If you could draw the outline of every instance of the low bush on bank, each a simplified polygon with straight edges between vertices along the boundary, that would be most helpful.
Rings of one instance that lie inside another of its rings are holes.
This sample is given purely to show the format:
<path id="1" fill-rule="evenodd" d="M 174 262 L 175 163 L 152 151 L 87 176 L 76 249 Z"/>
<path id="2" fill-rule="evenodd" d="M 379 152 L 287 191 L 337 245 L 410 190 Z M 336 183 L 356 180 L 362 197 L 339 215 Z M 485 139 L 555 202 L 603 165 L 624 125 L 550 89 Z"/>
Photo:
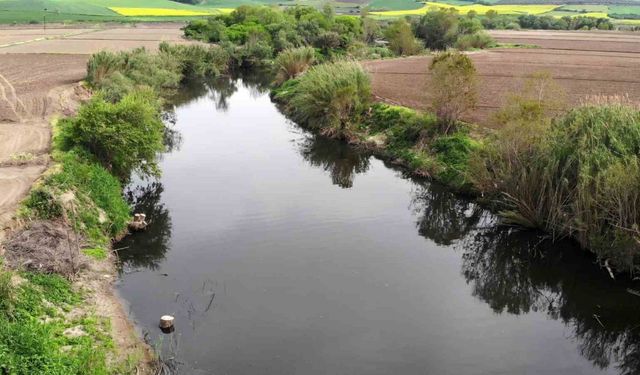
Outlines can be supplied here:
<path id="1" fill-rule="evenodd" d="M 283 87 L 276 99 L 284 101 L 287 113 L 297 122 L 319 130 L 324 134 L 341 137 L 349 135 L 352 126 L 358 123 L 361 115 L 367 107 L 371 96 L 371 87 L 369 77 L 358 63 L 344 61 L 343 62 L 327 63 L 313 67 L 292 83 Z"/>

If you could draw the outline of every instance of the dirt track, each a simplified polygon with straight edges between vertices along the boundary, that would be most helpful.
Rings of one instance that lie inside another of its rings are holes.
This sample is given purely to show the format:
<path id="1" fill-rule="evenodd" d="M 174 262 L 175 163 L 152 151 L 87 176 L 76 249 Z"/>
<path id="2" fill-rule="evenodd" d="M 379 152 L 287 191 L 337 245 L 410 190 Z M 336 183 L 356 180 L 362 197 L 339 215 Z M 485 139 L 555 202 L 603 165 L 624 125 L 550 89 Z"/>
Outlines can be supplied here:
<path id="1" fill-rule="evenodd" d="M 87 60 L 90 54 L 102 50 L 117 51 L 143 47 L 154 51 L 162 40 L 174 43 L 189 43 L 181 38 L 180 24 L 161 24 L 136 27 L 115 27 L 49 28 L 45 31 L 34 27 L 9 27 L 0 30 L 0 237 L 9 224 L 20 200 L 27 194 L 31 186 L 47 167 L 47 154 L 50 146 L 51 130 L 49 122 L 52 115 L 71 112 L 77 107 L 78 91 L 77 83 L 85 77 Z"/>
<path id="2" fill-rule="evenodd" d="M 525 49 L 495 49 L 471 54 L 481 80 L 479 105 L 476 111 L 466 116 L 466 120 L 491 126 L 488 119 L 493 112 L 502 105 L 506 94 L 518 89 L 525 75 L 538 71 L 549 71 L 556 81 L 567 90 L 569 104 L 576 104 L 587 95 L 615 95 L 628 94 L 632 100 L 640 102 L 640 34 L 588 32 L 527 31 L 498 31 L 491 33 L 498 41 L 503 42 L 540 45 L 545 48 Z M 419 109 L 426 109 L 430 100 L 428 87 L 430 82 L 428 68 L 431 58 L 427 56 L 365 62 L 366 69 L 371 73 L 374 94 L 383 100 Z"/>

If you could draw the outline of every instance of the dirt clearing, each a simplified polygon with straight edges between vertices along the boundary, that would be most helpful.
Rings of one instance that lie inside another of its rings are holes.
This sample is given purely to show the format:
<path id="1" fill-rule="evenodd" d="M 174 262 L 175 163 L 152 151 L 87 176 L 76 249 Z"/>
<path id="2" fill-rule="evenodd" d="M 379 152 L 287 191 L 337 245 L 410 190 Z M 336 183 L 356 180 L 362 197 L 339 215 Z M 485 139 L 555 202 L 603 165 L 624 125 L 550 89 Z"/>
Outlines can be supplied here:
<path id="1" fill-rule="evenodd" d="M 480 98 L 477 110 L 467 115 L 465 120 L 491 126 L 488 119 L 504 102 L 507 93 L 517 90 L 526 75 L 540 71 L 548 71 L 559 84 L 567 90 L 569 104 L 576 105 L 586 96 L 597 95 L 628 95 L 632 101 L 640 102 L 640 35 L 631 35 L 623 33 L 590 33 L 531 31 L 526 32 L 501 31 L 494 36 L 501 42 L 527 43 L 532 36 L 545 41 L 546 48 L 523 49 L 519 48 L 497 49 L 471 53 L 480 79 Z M 364 64 L 372 79 L 374 95 L 384 101 L 423 110 L 428 108 L 430 100 L 429 92 L 430 76 L 427 71 L 432 57 L 421 56 L 397 59 L 370 61 Z M 629 45 L 628 50 L 612 52 L 611 45 Z M 563 48 L 567 43 L 571 44 L 575 49 Z M 569 38 L 580 41 L 582 47 L 574 41 L 561 38 Z"/>

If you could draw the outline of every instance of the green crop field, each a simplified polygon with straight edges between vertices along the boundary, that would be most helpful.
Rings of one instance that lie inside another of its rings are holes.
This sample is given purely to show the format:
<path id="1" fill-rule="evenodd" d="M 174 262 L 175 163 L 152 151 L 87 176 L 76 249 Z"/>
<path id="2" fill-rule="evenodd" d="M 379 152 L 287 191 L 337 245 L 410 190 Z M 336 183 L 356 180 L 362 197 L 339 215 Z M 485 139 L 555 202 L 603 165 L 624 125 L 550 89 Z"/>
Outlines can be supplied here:
<path id="1" fill-rule="evenodd" d="M 288 6 L 299 4 L 317 6 L 325 4 L 326 0 L 203 0 L 200 4 L 191 5 L 169 0 L 0 0 L 0 23 L 40 23 L 46 15 L 47 22 L 102 21 L 112 21 L 185 20 L 207 16 L 213 14 L 227 13 L 233 8 L 245 4 L 258 4 Z M 640 1 L 635 5 L 545 5 L 536 0 L 531 0 L 532 4 L 517 4 L 511 5 L 495 4 L 496 0 L 488 0 L 483 3 L 493 5 L 480 5 L 466 0 L 444 0 L 428 3 L 418 0 L 344 0 L 333 3 L 338 13 L 357 14 L 361 7 L 368 6 L 379 17 L 392 17 L 424 14 L 431 6 L 452 7 L 463 13 L 473 10 L 482 15 L 492 9 L 501 14 L 530 14 L 559 16 L 579 16 L 606 17 L 610 14 L 616 14 L 616 18 L 632 18 L 640 16 Z M 626 22 L 626 20 L 616 20 L 616 22 Z"/>

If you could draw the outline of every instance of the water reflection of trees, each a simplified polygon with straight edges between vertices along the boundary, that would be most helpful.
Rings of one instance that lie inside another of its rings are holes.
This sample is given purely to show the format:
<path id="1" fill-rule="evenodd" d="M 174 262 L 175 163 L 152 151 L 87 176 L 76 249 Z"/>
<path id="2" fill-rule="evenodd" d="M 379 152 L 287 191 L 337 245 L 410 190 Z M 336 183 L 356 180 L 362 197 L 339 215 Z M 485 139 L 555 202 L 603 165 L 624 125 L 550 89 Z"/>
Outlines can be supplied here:
<path id="1" fill-rule="evenodd" d="M 319 167 L 329 172 L 333 183 L 343 188 L 352 188 L 355 174 L 364 173 L 369 169 L 370 163 L 370 156 L 356 150 L 352 147 L 345 143 L 320 136 L 309 136 L 300 144 L 300 155 L 314 167 Z"/>
<path id="2" fill-rule="evenodd" d="M 458 240 L 457 246 L 462 252 L 462 274 L 471 286 L 473 295 L 488 304 L 494 312 L 519 315 L 534 312 L 545 313 L 549 318 L 562 321 L 570 330 L 581 354 L 599 368 L 614 368 L 622 375 L 640 374 L 640 298 L 626 291 L 634 287 L 631 281 L 614 281 L 596 265 L 594 261 L 568 241 L 553 243 L 538 232 L 521 230 L 497 225 L 492 217 L 470 202 L 466 202 L 437 187 L 423 185 L 413 194 L 412 207 L 419 216 L 418 229 L 420 234 L 440 244 L 449 244 Z"/>
<path id="3" fill-rule="evenodd" d="M 272 75 L 263 73 L 259 71 L 253 72 L 235 72 L 230 75 L 221 76 L 213 79 L 194 79 L 186 80 L 182 85 L 180 89 L 175 91 L 168 99 L 169 109 L 174 109 L 206 96 L 213 102 L 216 109 L 220 111 L 227 111 L 229 108 L 229 100 L 238 90 L 238 84 L 249 90 L 251 96 L 256 97 L 260 96 L 269 91 L 272 80 Z"/>
<path id="4" fill-rule="evenodd" d="M 164 258 L 169 246 L 172 226 L 169 211 L 161 200 L 162 193 L 164 189 L 162 184 L 156 181 L 143 186 L 137 186 L 126 191 L 126 197 L 133 206 L 133 213 L 145 213 L 150 224 L 144 232 L 138 233 L 126 237 L 115 246 L 122 249 L 118 253 L 121 262 L 124 267 L 133 269 L 143 267 L 151 269 L 157 269 Z"/>
<path id="5" fill-rule="evenodd" d="M 449 245 L 461 238 L 478 225 L 486 214 L 479 206 L 472 202 L 458 198 L 446 188 L 436 185 L 417 185 L 417 189 L 413 194 L 410 206 L 418 218 L 417 225 L 419 234 L 432 240 L 440 245 Z"/>

